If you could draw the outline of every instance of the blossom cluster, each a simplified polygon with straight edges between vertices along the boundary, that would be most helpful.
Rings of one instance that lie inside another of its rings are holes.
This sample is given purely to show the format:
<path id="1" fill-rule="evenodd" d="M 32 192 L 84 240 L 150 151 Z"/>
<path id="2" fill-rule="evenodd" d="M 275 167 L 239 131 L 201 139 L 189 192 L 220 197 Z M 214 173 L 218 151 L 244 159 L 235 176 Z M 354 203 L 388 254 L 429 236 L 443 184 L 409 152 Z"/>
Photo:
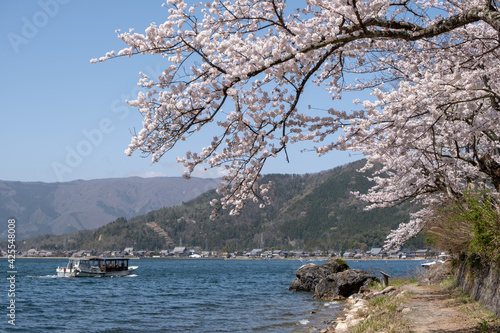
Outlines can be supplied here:
<path id="1" fill-rule="evenodd" d="M 125 152 L 129 155 L 138 150 L 150 155 L 154 163 L 181 141 L 188 140 L 190 135 L 209 127 L 214 138 L 199 152 L 188 152 L 177 160 L 186 168 L 185 177 L 189 178 L 197 166 L 224 168 L 226 173 L 218 190 L 219 198 L 212 201 L 214 218 L 221 208 L 229 208 L 231 214 L 238 214 L 248 200 L 268 204 L 268 184 L 257 184 L 267 159 L 287 154 L 288 146 L 299 141 L 311 141 L 320 156 L 334 149 L 360 151 L 367 156 L 366 170 L 378 162 L 383 166 L 373 179 L 376 184 L 367 194 L 357 194 L 373 208 L 396 204 L 404 200 L 416 200 L 426 207 L 389 236 L 387 246 L 398 245 L 424 228 L 429 205 L 444 198 L 459 196 L 470 183 L 497 189 L 500 184 L 499 59 L 499 41 L 500 17 L 493 1 L 473 0 L 465 2 L 428 0 L 405 1 L 385 0 L 303 0 L 298 9 L 289 9 L 285 0 L 250 0 L 214 1 L 189 5 L 183 0 L 167 0 L 168 19 L 159 25 L 153 23 L 142 34 L 132 31 L 117 34 L 128 46 L 117 52 L 112 51 L 94 62 L 139 54 L 160 54 L 168 63 L 160 77 L 149 77 L 143 74 L 139 82 L 144 89 L 130 105 L 137 107 L 144 117 L 142 129 L 136 134 Z M 332 99 L 332 107 L 322 114 L 314 114 L 296 107 L 309 85 L 322 86 Z M 355 100 L 351 110 L 335 107 L 345 93 L 370 91 L 372 98 L 365 101 Z"/>

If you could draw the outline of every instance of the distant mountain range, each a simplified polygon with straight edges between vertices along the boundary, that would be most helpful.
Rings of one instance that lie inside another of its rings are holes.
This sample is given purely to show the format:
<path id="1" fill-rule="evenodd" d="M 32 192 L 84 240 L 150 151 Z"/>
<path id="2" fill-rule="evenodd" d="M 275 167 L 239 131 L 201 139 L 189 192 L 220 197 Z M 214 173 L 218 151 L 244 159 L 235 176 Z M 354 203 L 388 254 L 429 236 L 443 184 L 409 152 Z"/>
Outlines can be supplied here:
<path id="1" fill-rule="evenodd" d="M 296 175 L 273 174 L 264 176 L 262 183 L 272 182 L 273 186 L 269 190 L 271 205 L 263 209 L 253 202 L 248 202 L 241 214 L 236 216 L 230 216 L 225 212 L 213 222 L 209 217 L 212 208 L 209 204 L 210 200 L 218 195 L 211 190 L 184 204 L 151 211 L 143 215 L 128 219 L 120 218 L 95 230 L 88 230 L 60 236 L 43 235 L 28 240 L 23 244 L 24 248 L 82 250 L 122 250 L 127 247 L 133 247 L 137 250 L 153 250 L 172 249 L 176 246 L 196 247 L 201 249 L 243 251 L 255 248 L 277 248 L 285 250 L 300 249 L 311 251 L 318 250 L 330 250 L 369 249 L 373 247 L 381 247 L 388 233 L 402 222 L 409 221 L 409 212 L 416 208 L 409 203 L 397 207 L 364 211 L 365 204 L 352 195 L 351 191 L 366 192 L 372 185 L 363 174 L 356 171 L 364 165 L 364 161 L 358 161 L 329 171 L 312 174 Z M 408 245 L 417 248 L 424 246 L 423 237 L 418 237 Z"/>
<path id="2" fill-rule="evenodd" d="M 174 206 L 190 200 L 209 190 L 217 187 L 219 180 L 213 179 L 193 178 L 189 180 L 177 177 L 169 177 L 147 178 L 132 177 L 128 178 L 113 178 L 93 180 L 81 180 L 59 183 L 0 181 L 0 215 L 4 221 L 14 216 L 17 220 L 17 239 L 23 239 L 42 234 L 65 234 L 80 230 L 96 229 L 120 217 L 128 218 L 146 213 L 164 207 Z M 7 223 L 0 223 L 0 237 L 6 240 Z"/>

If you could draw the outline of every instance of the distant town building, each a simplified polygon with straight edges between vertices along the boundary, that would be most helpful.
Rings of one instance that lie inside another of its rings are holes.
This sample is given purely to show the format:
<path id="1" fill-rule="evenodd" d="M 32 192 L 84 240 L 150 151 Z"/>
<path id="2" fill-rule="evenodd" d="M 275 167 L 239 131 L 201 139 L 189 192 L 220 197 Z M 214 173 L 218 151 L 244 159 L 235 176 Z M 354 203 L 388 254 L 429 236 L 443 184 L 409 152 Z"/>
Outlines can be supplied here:
<path id="1" fill-rule="evenodd" d="M 254 249 L 250 252 L 250 256 L 253 257 L 260 257 L 263 251 L 262 249 Z"/>
<path id="2" fill-rule="evenodd" d="M 429 255 L 430 251 L 429 249 L 422 249 L 415 251 L 415 257 L 418 258 L 425 258 Z"/>
<path id="3" fill-rule="evenodd" d="M 178 255 L 180 256 L 186 254 L 187 250 L 186 251 L 186 247 L 175 247 L 173 251 L 172 252 L 173 255 Z"/>

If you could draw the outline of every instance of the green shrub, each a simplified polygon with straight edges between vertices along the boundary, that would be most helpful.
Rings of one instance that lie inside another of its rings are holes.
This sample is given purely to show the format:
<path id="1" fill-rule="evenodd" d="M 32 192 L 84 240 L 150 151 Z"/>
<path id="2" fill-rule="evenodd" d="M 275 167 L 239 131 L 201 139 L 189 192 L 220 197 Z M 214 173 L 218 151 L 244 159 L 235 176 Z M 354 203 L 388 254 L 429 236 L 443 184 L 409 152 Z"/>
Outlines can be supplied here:
<path id="1" fill-rule="evenodd" d="M 500 216 L 497 203 L 492 197 L 490 192 L 485 192 L 480 193 L 469 191 L 464 196 L 466 205 L 457 210 L 456 219 L 467 221 L 471 224 L 469 228 L 472 236 L 467 252 L 469 263 L 473 265 L 483 262 L 489 263 L 495 261 L 499 261 L 500 257 Z"/>
<path id="2" fill-rule="evenodd" d="M 500 261 L 500 215 L 499 204 L 490 191 L 471 191 L 466 192 L 460 202 L 450 203 L 449 209 L 443 209 L 435 220 L 429 231 L 433 242 L 439 247 L 448 250 L 458 255 L 461 262 L 467 262 L 468 265 L 473 266 L 481 264 L 487 264 Z"/>

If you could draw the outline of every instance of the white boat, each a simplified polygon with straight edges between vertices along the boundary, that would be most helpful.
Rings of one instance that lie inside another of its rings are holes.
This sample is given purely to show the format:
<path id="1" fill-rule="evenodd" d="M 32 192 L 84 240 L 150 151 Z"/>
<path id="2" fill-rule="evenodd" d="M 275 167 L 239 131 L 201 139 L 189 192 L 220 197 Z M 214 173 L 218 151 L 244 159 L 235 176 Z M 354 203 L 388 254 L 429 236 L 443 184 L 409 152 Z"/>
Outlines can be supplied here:
<path id="1" fill-rule="evenodd" d="M 59 267 L 56 269 L 58 277 L 114 277 L 130 275 L 139 267 L 137 266 L 129 266 L 128 264 L 129 258 L 109 258 L 94 257 L 85 259 L 75 258 L 70 258 L 66 267 Z"/>
<path id="2" fill-rule="evenodd" d="M 448 255 L 441 253 L 438 257 L 438 259 L 433 261 L 422 263 L 421 266 L 422 267 L 426 269 L 427 269 L 436 264 L 442 264 L 447 262 L 451 260 L 451 257 Z"/>

